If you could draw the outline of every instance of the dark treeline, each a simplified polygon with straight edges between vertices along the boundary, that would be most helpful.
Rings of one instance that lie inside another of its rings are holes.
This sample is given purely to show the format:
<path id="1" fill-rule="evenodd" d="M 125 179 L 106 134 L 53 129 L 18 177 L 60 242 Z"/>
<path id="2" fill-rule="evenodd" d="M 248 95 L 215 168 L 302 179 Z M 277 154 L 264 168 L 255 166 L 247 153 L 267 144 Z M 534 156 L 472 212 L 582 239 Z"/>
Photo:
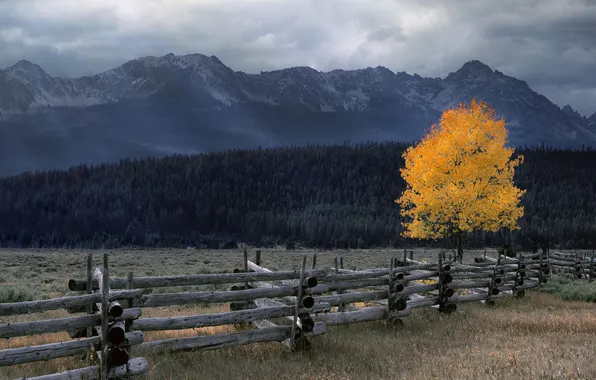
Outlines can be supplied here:
<path id="1" fill-rule="evenodd" d="M 96 166 L 78 166 L 69 170 L 28 173 L 0 180 L 0 245 L 7 247 L 70 247 L 113 248 L 121 246 L 201 246 L 211 247 L 234 246 L 236 241 L 263 246 L 298 243 L 304 246 L 327 248 L 340 247 L 402 246 L 422 243 L 401 239 L 399 207 L 394 202 L 404 186 L 399 170 L 403 163 L 402 154 L 408 145 L 396 143 L 373 143 L 361 145 L 286 147 L 271 149 L 237 150 L 193 156 L 175 156 L 163 159 L 148 159 Z M 596 151 L 590 149 L 577 151 L 542 148 L 520 149 L 526 160 L 518 170 L 516 183 L 528 193 L 522 198 L 526 216 L 520 221 L 522 231 L 514 231 L 511 236 L 514 244 L 527 249 L 537 242 L 565 248 L 596 248 Z M 503 245 L 505 233 L 476 233 L 468 238 L 468 246 Z"/>

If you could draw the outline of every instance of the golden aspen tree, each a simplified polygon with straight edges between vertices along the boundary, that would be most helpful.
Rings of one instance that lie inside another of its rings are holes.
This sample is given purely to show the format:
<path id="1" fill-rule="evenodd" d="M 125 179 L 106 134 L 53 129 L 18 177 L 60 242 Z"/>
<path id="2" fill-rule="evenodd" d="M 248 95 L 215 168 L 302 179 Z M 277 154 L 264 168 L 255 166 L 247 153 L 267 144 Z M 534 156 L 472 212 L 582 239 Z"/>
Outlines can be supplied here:
<path id="1" fill-rule="evenodd" d="M 517 222 L 524 212 L 523 208 L 519 203 L 524 191 L 516 187 L 513 182 L 515 168 L 523 162 L 523 156 L 512 158 L 514 149 L 507 147 L 507 132 L 504 119 L 496 119 L 495 111 L 484 102 L 477 102 L 473 99 L 469 107 L 463 104 L 456 108 L 444 111 L 438 125 L 433 124 L 421 141 L 406 150 L 404 154 L 405 164 L 401 174 L 406 183 L 406 188 L 399 199 L 395 201 L 401 206 L 401 214 L 405 219 L 403 237 L 427 239 L 457 238 L 458 257 L 461 263 L 463 253 L 462 238 L 466 233 L 474 231 L 497 231 L 505 227 L 513 230 L 518 229 Z"/>

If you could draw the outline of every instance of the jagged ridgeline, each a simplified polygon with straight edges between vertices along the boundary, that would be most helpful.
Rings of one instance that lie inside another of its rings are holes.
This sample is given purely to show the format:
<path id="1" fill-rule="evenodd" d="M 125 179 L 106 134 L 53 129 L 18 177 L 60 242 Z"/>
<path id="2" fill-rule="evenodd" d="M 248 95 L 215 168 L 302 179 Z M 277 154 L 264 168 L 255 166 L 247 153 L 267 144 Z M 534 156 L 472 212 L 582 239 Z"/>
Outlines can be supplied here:
<path id="1" fill-rule="evenodd" d="M 161 159 L 145 159 L 98 166 L 78 166 L 68 170 L 28 173 L 0 180 L 0 240 L 3 246 L 40 247 L 114 247 L 130 245 L 159 246 L 234 246 L 234 241 L 259 245 L 285 244 L 318 247 L 362 247 L 397 245 L 429 242 L 405 241 L 399 237 L 399 206 L 393 202 L 400 195 L 404 185 L 399 170 L 403 164 L 402 154 L 408 145 L 397 143 L 371 143 L 355 146 L 346 145 L 295 147 L 230 151 L 190 156 L 173 156 Z M 516 184 L 527 191 L 522 200 L 525 210 L 520 231 L 514 231 L 513 243 L 529 249 L 532 241 L 547 241 L 565 248 L 596 248 L 596 151 L 528 148 L 519 151 L 526 159 L 517 172 Z M 502 234 L 479 233 L 469 237 L 468 245 L 502 244 Z"/>

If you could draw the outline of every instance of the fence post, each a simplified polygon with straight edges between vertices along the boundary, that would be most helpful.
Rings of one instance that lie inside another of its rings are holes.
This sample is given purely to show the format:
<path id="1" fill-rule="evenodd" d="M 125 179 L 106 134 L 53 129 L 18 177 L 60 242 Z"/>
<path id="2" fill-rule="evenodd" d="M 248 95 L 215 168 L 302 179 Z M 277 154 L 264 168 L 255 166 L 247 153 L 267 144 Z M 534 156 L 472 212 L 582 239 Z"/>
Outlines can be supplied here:
<path id="1" fill-rule="evenodd" d="M 516 286 L 520 286 L 523 285 L 524 281 L 520 274 L 520 270 L 525 269 L 525 265 L 522 263 L 523 257 L 524 256 L 520 253 L 518 257 L 518 263 L 516 271 L 515 280 L 514 286 L 512 290 L 512 295 L 517 298 L 522 298 L 525 296 L 525 292 L 523 289 L 518 291 Z"/>
<path id="2" fill-rule="evenodd" d="M 390 314 L 394 308 L 394 293 L 393 295 L 394 287 L 394 262 L 393 258 L 391 258 L 389 264 L 389 273 L 388 294 L 387 311 L 387 315 L 390 316 Z"/>
<path id="3" fill-rule="evenodd" d="M 317 254 L 315 252 L 313 255 L 312 266 L 313 271 L 315 269 L 316 269 Z"/>
<path id="4" fill-rule="evenodd" d="M 255 264 L 259 266 L 261 266 L 261 250 L 257 250 L 256 253 Z"/>
<path id="5" fill-rule="evenodd" d="M 539 265 L 538 284 L 538 289 L 540 289 L 542 285 L 543 279 L 543 261 L 542 252 L 539 252 Z"/>
<path id="6" fill-rule="evenodd" d="M 298 335 L 299 333 L 300 335 L 297 340 L 297 332 L 296 332 L 298 320 L 299 315 L 298 315 L 301 304 L 303 292 L 305 276 L 305 272 L 307 256 L 303 254 L 303 258 L 301 268 L 300 281 L 298 287 L 295 305 L 294 315 L 290 340 L 292 353 L 299 348 L 297 343 L 303 339 L 302 333 L 302 329 L 299 329 Z"/>
<path id="7" fill-rule="evenodd" d="M 127 289 L 130 290 L 134 289 L 134 272 L 130 271 L 127 274 Z M 134 321 L 130 320 L 126 320 L 128 321 L 125 321 L 125 331 L 128 332 L 132 332 L 133 330 L 132 326 Z M 135 300 L 131 299 L 128 302 L 128 307 L 131 308 L 134 306 L 134 301 Z M 133 357 L 133 346 L 130 346 L 129 349 L 130 357 Z"/>
<path id="8" fill-rule="evenodd" d="M 339 274 L 339 259 L 337 256 L 334 258 L 335 272 L 337 274 Z M 338 312 L 344 311 L 344 307 L 343 303 L 340 303 L 338 306 Z M 336 294 L 342 294 L 342 290 L 341 289 L 337 289 Z"/>
<path id="9" fill-rule="evenodd" d="M 403 262 L 403 266 L 407 266 L 408 265 L 407 262 L 407 249 L 404 248 Z"/>
<path id="10" fill-rule="evenodd" d="M 448 303 L 449 298 L 450 298 L 456 293 L 453 289 L 448 287 L 448 284 L 452 282 L 452 277 L 450 273 L 451 266 L 443 263 L 443 259 L 441 253 L 439 253 L 438 258 L 439 280 L 439 312 L 441 312 L 449 314 L 453 312 L 457 309 L 457 304 L 453 303 Z"/>
<path id="11" fill-rule="evenodd" d="M 247 273 L 248 271 L 248 253 L 247 248 L 244 248 L 243 252 L 244 256 L 244 272 Z"/>
<path id="12" fill-rule="evenodd" d="M 87 278 L 86 291 L 88 295 L 93 293 L 92 285 L 93 259 L 93 253 L 89 252 L 87 256 Z M 93 336 L 93 326 L 87 327 L 87 332 L 86 336 L 89 338 Z M 86 307 L 87 314 L 93 314 L 93 304 L 89 303 Z"/>
<path id="13" fill-rule="evenodd" d="M 100 372 L 101 380 L 107 380 L 108 368 L 108 325 L 109 285 L 108 253 L 104 253 L 103 258 L 102 288 L 101 290 L 102 294 L 101 313 L 101 367 Z"/>

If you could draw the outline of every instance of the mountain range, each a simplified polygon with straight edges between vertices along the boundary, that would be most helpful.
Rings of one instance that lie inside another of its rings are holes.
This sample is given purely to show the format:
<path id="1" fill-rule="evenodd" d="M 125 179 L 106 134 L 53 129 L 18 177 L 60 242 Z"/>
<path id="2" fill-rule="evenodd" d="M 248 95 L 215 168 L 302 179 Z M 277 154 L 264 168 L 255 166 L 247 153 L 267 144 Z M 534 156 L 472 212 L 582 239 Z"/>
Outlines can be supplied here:
<path id="1" fill-rule="evenodd" d="M 29 170 L 63 168 L 81 163 L 101 163 L 129 157 L 158 156 L 180 153 L 198 153 L 212 150 L 280 145 L 294 145 L 393 140 L 411 141 L 420 138 L 433 122 L 437 122 L 442 111 L 472 99 L 484 100 L 495 107 L 498 115 L 506 119 L 511 143 L 515 145 L 544 143 L 559 146 L 596 145 L 596 113 L 588 118 L 581 116 L 568 105 L 561 108 L 531 89 L 526 82 L 504 74 L 476 60 L 467 62 L 458 70 L 442 78 L 427 78 L 402 72 L 395 73 L 381 66 L 355 70 L 337 70 L 321 72 L 308 67 L 296 67 L 252 74 L 232 70 L 216 57 L 197 54 L 181 56 L 168 54 L 161 57 L 143 57 L 96 75 L 77 78 L 53 78 L 36 64 L 23 60 L 0 72 L 0 175 L 10 175 Z"/>

